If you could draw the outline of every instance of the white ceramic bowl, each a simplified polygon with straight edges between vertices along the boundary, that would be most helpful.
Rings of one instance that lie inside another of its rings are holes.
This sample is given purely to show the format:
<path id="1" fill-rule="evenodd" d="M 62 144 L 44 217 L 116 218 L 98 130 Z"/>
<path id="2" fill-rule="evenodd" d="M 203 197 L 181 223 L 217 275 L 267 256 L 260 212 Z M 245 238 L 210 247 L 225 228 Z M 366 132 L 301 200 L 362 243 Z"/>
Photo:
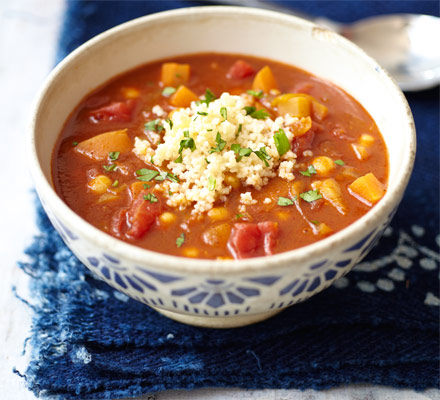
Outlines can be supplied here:
<path id="1" fill-rule="evenodd" d="M 415 130 L 411 113 L 403 94 L 386 72 L 360 49 L 339 35 L 301 19 L 277 13 L 249 8 L 221 7 L 199 7 L 169 11 L 136 19 L 107 31 L 84 44 L 63 60 L 49 76 L 35 104 L 29 134 L 31 167 L 39 197 L 52 222 L 67 244 L 83 263 L 113 287 L 170 317 L 186 323 L 210 327 L 233 327 L 260 321 L 291 305 L 304 300 L 327 287 L 350 270 L 370 250 L 388 224 L 401 199 L 410 176 L 415 154 Z M 345 229 L 321 241 L 303 248 L 272 256 L 235 261 L 222 261 L 182 258 L 151 252 L 117 240 L 87 223 L 66 206 L 54 190 L 51 177 L 51 155 L 61 128 L 71 112 L 84 96 L 116 75 L 153 60 L 184 54 L 212 51 L 260 56 L 300 67 L 341 87 L 361 103 L 376 121 L 388 147 L 390 167 L 388 189 L 383 199 L 367 214 Z"/>

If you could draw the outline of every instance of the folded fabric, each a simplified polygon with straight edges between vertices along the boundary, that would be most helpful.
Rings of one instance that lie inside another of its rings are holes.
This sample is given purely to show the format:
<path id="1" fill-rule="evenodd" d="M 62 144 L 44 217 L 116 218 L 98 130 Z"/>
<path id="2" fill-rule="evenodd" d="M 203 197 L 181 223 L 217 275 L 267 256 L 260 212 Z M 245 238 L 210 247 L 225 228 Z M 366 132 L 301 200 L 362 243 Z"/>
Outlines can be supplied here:
<path id="1" fill-rule="evenodd" d="M 37 395 L 53 395 L 61 399 L 103 399 L 131 397 L 167 389 L 213 387 L 325 389 L 345 384 L 362 382 L 421 390 L 439 386 L 439 245 L 439 178 L 438 174 L 439 90 L 434 89 L 407 96 L 414 114 L 418 133 L 418 155 L 414 172 L 402 204 L 380 242 L 354 271 L 323 292 L 267 321 L 247 327 L 225 330 L 215 330 L 186 326 L 165 318 L 146 306 L 123 295 L 96 278 L 66 247 L 37 202 L 38 224 L 41 232 L 27 251 L 31 261 L 19 264 L 31 277 L 31 306 L 34 312 L 31 342 L 31 361 L 24 374 L 29 388 Z M 59 53 L 60 58 L 90 37 L 116 24 L 140 15 L 165 9 L 200 4 L 196 2 L 99 2 L 80 1 L 68 3 Z M 288 4 L 317 15 L 323 13 L 342 20 L 384 12 L 406 12 L 435 13 L 433 2 L 292 2 Z"/>

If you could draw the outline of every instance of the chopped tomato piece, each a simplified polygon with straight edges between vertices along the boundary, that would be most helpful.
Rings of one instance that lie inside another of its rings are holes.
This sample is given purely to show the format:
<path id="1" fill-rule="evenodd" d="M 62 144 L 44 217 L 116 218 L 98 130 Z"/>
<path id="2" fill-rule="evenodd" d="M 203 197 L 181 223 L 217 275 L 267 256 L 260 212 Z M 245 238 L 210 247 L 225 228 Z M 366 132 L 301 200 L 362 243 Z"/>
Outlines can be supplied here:
<path id="1" fill-rule="evenodd" d="M 95 121 L 117 121 L 126 122 L 130 121 L 132 117 L 132 113 L 136 103 L 136 101 L 132 99 L 128 99 L 128 100 L 120 102 L 114 102 L 106 106 L 104 106 L 91 112 L 90 115 Z"/>
<path id="2" fill-rule="evenodd" d="M 126 237 L 132 239 L 139 239 L 150 229 L 156 220 L 156 217 L 160 215 L 162 211 L 162 207 L 160 199 L 156 197 L 153 197 L 158 200 L 152 203 L 151 201 L 144 198 L 148 193 L 147 191 L 142 191 L 131 204 L 130 209 L 121 209 L 114 215 L 112 223 L 112 231 L 119 237 L 124 235 L 124 231 Z"/>
<path id="3" fill-rule="evenodd" d="M 237 80 L 246 78 L 255 74 L 256 70 L 250 65 L 244 61 L 240 60 L 237 60 L 230 68 L 227 74 L 227 78 L 230 79 L 235 79 Z"/>
<path id="4" fill-rule="evenodd" d="M 253 223 L 236 223 L 233 228 L 228 243 L 228 248 L 235 259 L 241 259 L 255 256 L 257 251 L 262 247 L 265 255 L 273 254 L 273 250 L 276 244 L 278 236 L 278 224 L 270 221 L 266 221 L 255 224 Z"/>

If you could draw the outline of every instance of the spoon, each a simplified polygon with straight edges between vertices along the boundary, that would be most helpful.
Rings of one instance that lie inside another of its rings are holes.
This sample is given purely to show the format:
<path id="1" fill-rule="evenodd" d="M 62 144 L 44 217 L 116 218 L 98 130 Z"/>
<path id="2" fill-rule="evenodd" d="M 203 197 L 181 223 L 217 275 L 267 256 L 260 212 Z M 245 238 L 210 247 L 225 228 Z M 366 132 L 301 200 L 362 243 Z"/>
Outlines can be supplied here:
<path id="1" fill-rule="evenodd" d="M 259 0 L 222 0 L 214 2 L 230 5 L 249 6 L 287 13 L 309 20 L 339 33 L 362 48 L 390 73 L 402 90 L 407 91 L 416 91 L 434 87 L 440 83 L 440 18 L 434 16 L 411 14 L 396 14 L 382 15 L 366 18 L 350 24 L 344 24 L 324 18 L 316 18 L 291 9 L 282 5 Z"/>

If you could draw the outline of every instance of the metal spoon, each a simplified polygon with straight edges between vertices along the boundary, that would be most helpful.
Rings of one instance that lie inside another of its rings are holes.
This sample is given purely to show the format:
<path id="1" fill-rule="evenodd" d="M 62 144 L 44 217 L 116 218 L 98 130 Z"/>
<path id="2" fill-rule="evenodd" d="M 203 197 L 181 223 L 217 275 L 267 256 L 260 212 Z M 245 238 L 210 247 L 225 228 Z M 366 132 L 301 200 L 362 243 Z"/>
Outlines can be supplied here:
<path id="1" fill-rule="evenodd" d="M 394 78 L 403 91 L 415 91 L 434 87 L 440 83 L 440 18 L 426 15 L 406 14 L 398 14 L 382 15 L 366 18 L 350 24 L 343 24 L 324 18 L 316 18 L 291 9 L 282 5 L 259 0 L 222 0 L 214 2 L 230 5 L 235 5 L 262 8 L 287 13 L 304 18 L 338 32 L 362 48 L 371 56 L 377 60 Z"/>

